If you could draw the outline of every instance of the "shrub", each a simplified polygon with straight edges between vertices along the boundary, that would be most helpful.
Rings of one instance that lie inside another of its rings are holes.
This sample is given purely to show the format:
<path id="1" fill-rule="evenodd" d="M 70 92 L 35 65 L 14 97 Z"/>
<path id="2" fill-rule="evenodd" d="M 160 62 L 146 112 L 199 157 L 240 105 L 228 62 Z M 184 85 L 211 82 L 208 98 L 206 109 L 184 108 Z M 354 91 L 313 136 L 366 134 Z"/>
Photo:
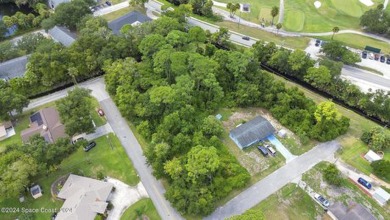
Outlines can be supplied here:
<path id="1" fill-rule="evenodd" d="M 340 172 L 334 164 L 329 164 L 323 171 L 323 176 L 326 181 L 331 184 L 336 186 L 340 186 L 342 181 L 342 177 L 340 176 Z"/>
<path id="2" fill-rule="evenodd" d="M 378 176 L 378 177 L 387 181 L 390 181 L 390 161 L 386 160 L 379 160 L 371 163 L 371 167 L 373 168 L 373 173 Z"/>

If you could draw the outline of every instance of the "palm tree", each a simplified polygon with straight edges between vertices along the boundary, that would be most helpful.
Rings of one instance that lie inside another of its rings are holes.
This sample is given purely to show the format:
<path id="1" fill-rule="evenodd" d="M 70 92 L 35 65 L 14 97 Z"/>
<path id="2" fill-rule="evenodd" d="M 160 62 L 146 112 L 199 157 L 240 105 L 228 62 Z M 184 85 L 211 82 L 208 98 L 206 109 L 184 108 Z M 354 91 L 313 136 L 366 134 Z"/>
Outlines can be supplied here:
<path id="1" fill-rule="evenodd" d="M 339 30 L 339 27 L 335 26 L 337 27 L 335 27 L 332 29 L 333 33 L 332 37 L 330 38 L 333 40 L 334 35 L 339 32 L 340 28 Z"/>
<path id="2" fill-rule="evenodd" d="M 276 26 L 277 30 L 277 33 L 279 33 L 279 31 L 282 27 L 282 24 L 280 23 L 279 22 Z"/>
<path id="3" fill-rule="evenodd" d="M 273 25 L 274 19 L 279 13 L 279 8 L 277 6 L 273 6 L 275 7 L 272 7 L 271 14 L 272 18 L 272 22 L 271 27 Z"/>

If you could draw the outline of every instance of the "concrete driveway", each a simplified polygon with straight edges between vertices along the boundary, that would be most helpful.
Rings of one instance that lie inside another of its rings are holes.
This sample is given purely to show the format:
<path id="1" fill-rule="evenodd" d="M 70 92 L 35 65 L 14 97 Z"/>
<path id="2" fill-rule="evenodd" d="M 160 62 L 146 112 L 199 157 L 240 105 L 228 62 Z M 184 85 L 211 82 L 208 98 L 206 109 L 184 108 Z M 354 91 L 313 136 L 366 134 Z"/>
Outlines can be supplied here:
<path id="1" fill-rule="evenodd" d="M 293 159 L 297 158 L 297 156 L 292 154 L 275 136 L 276 135 L 272 135 L 267 138 L 271 143 L 271 144 L 275 146 L 276 150 L 281 153 L 286 160 L 286 163 L 288 163 L 292 161 Z"/>
<path id="2" fill-rule="evenodd" d="M 209 220 L 225 219 L 234 215 L 238 215 L 243 213 L 283 187 L 288 183 L 292 181 L 310 169 L 316 164 L 333 156 L 336 151 L 339 147 L 339 143 L 336 141 L 332 141 L 321 144 L 290 162 L 247 189 L 221 207 L 217 208 L 212 214 L 204 219 Z"/>

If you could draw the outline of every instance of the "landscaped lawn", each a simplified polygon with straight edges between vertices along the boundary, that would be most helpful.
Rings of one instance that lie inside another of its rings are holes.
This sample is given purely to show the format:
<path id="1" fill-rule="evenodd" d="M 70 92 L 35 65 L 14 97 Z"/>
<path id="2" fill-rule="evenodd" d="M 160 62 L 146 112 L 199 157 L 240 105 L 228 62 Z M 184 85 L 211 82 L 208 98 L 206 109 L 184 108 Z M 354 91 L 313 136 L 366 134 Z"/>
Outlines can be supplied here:
<path id="1" fill-rule="evenodd" d="M 79 149 L 67 158 L 59 165 L 57 170 L 47 175 L 42 174 L 35 179 L 34 182 L 40 185 L 44 192 L 44 196 L 35 200 L 31 196 L 30 194 L 26 194 L 25 198 L 28 200 L 23 203 L 20 203 L 17 198 L 2 200 L 0 198 L 0 207 L 14 207 L 43 208 L 61 208 L 63 202 L 52 199 L 50 191 L 50 186 L 57 178 L 70 173 L 96 178 L 98 173 L 101 172 L 105 176 L 109 176 L 120 180 L 130 185 L 135 186 L 139 181 L 137 174 L 133 167 L 133 166 L 124 149 L 115 135 L 111 133 L 108 137 L 104 136 L 95 140 L 97 146 L 88 152 L 84 152 L 82 148 Z M 0 219 L 4 220 L 11 219 L 15 219 L 18 215 L 17 213 L 13 214 L 8 214 L 0 213 Z M 40 213 L 35 214 L 35 219 L 49 219 L 51 213 Z"/>
<path id="2" fill-rule="evenodd" d="M 151 220 L 159 220 L 161 219 L 156 209 L 155 208 L 153 203 L 151 199 L 142 199 L 137 202 L 129 207 L 122 216 L 120 220 L 134 220 L 139 219 L 141 220 L 143 218 L 139 218 L 139 215 L 145 215 Z"/>
<path id="3" fill-rule="evenodd" d="M 302 220 L 309 220 L 316 219 L 317 216 L 321 217 L 323 214 L 323 209 L 316 202 L 311 199 L 309 195 L 295 184 L 290 183 L 258 204 L 251 209 L 256 210 L 260 209 L 264 214 L 266 219 L 279 219 Z"/>
<path id="4" fill-rule="evenodd" d="M 304 27 L 305 18 L 305 14 L 300 10 L 291 10 L 285 12 L 285 22 L 283 22 L 283 29 L 288 30 L 301 31 Z"/>
<path id="5" fill-rule="evenodd" d="M 388 43 L 368 37 L 360 35 L 352 34 L 337 34 L 334 36 L 334 40 L 342 42 L 345 45 L 350 47 L 359 49 L 363 50 L 367 45 L 382 49 L 381 52 L 386 54 L 390 54 L 390 47 Z M 331 36 L 324 36 L 320 37 L 316 37 L 323 40 L 331 40 Z"/>

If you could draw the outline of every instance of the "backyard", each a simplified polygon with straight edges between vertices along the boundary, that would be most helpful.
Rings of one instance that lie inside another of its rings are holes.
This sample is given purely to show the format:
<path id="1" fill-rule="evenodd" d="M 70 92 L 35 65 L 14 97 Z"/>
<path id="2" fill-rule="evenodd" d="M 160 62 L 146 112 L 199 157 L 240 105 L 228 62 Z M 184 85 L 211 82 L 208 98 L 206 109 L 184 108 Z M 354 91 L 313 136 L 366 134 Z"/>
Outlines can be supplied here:
<path id="1" fill-rule="evenodd" d="M 97 178 L 98 174 L 101 173 L 105 176 L 109 176 L 120 180 L 134 187 L 139 181 L 139 179 L 135 170 L 124 149 L 115 135 L 111 133 L 107 136 L 101 137 L 95 140 L 97 146 L 87 153 L 82 150 L 81 148 L 67 158 L 53 171 L 47 175 L 41 174 L 34 179 L 34 183 L 39 184 L 44 191 L 43 196 L 37 199 L 33 199 L 27 191 L 24 196 L 26 200 L 22 203 L 18 202 L 18 198 L 0 200 L 0 206 L 3 207 L 34 208 L 57 209 L 61 207 L 63 202 L 52 198 L 50 191 L 50 187 L 53 182 L 60 177 L 71 173 L 86 176 L 93 178 Z M 0 219 L 4 220 L 13 219 L 19 216 L 20 213 L 0 213 Z M 49 219 L 52 213 L 52 212 L 43 213 L 39 212 L 34 215 L 34 219 Z"/>

